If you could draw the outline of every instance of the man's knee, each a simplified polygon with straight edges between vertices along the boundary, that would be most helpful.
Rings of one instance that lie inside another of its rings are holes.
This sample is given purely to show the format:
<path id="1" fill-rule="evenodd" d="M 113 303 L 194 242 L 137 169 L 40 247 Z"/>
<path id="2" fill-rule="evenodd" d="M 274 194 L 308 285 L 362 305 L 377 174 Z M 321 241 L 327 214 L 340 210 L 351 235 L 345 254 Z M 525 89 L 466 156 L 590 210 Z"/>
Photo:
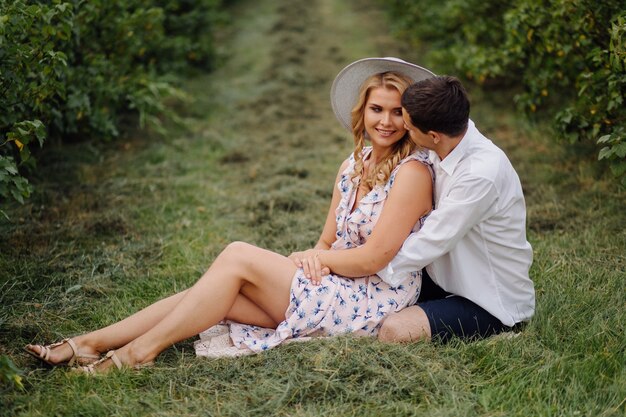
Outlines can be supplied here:
<path id="1" fill-rule="evenodd" d="M 430 340 L 431 332 L 429 321 L 424 311 L 419 306 L 411 306 L 397 313 L 389 315 L 384 321 L 379 331 L 378 340 L 385 342 L 410 342 L 420 340 Z"/>
<path id="2" fill-rule="evenodd" d="M 398 320 L 397 321 L 394 313 L 386 318 L 383 322 L 378 334 L 378 340 L 385 342 L 393 342 L 397 341 L 400 337 L 401 333 L 401 326 Z"/>

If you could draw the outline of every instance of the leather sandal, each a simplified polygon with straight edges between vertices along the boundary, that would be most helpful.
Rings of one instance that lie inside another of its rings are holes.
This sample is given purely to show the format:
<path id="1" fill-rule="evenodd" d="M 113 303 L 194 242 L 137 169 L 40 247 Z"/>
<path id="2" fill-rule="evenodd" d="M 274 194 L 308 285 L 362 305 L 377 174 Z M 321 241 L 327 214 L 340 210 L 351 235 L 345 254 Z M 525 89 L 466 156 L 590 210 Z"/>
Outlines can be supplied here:
<path id="1" fill-rule="evenodd" d="M 87 365 L 95 362 L 100 359 L 100 355 L 83 353 L 80 353 L 76 344 L 71 338 L 66 338 L 59 342 L 48 345 L 28 345 L 24 347 L 25 351 L 29 354 L 51 366 L 61 366 L 66 365 L 71 367 L 75 364 L 82 365 Z M 72 356 L 68 361 L 56 363 L 50 362 L 50 355 L 53 349 L 66 343 L 69 345 L 73 352 Z M 31 349 L 33 347 L 39 347 L 39 353 Z"/>
<path id="2" fill-rule="evenodd" d="M 152 361 L 141 364 L 137 364 L 132 366 L 127 366 L 123 364 L 116 354 L 114 350 L 110 350 L 112 351 L 108 351 L 106 355 L 97 361 L 88 365 L 74 368 L 75 371 L 92 375 L 102 373 L 96 368 L 101 364 L 110 359 L 118 370 L 122 370 L 124 368 L 129 368 L 137 370 L 155 365 L 153 361 Z"/>

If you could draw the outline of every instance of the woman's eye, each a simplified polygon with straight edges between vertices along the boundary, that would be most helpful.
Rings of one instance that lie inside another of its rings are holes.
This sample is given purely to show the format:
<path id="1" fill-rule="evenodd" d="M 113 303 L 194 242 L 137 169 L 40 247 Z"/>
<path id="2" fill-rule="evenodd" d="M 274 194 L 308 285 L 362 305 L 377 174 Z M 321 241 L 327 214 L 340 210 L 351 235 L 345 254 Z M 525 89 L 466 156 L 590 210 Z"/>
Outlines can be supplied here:
<path id="1" fill-rule="evenodd" d="M 375 107 L 374 106 L 370 107 L 371 110 L 375 112 L 380 112 L 381 110 L 379 107 Z"/>

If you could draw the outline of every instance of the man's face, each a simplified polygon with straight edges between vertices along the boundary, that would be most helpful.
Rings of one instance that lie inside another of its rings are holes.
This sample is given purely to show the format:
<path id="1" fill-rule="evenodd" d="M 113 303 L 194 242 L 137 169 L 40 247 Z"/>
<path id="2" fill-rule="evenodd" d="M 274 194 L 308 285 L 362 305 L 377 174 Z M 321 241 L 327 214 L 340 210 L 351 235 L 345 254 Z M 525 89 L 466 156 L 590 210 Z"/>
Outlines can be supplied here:
<path id="1" fill-rule="evenodd" d="M 434 149 L 434 144 L 431 136 L 421 131 L 416 127 L 412 123 L 409 115 L 403 107 L 402 111 L 402 115 L 405 127 L 409 133 L 411 139 L 417 146 L 429 149 Z"/>

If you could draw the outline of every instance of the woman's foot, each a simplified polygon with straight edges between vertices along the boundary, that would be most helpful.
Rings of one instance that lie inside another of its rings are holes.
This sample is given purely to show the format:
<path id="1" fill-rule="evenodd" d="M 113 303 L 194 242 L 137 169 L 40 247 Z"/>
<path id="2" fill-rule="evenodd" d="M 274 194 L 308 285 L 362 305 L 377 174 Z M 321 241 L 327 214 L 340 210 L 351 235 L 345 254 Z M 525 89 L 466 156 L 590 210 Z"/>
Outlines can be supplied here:
<path id="1" fill-rule="evenodd" d="M 109 351 L 105 356 L 96 362 L 89 365 L 76 368 L 76 371 L 91 374 L 99 374 L 108 372 L 115 369 L 122 370 L 123 368 L 140 369 L 154 365 L 153 359 L 141 359 L 131 353 L 131 350 L 128 345 L 115 351 L 113 350 Z"/>
<path id="2" fill-rule="evenodd" d="M 56 343 L 48 345 L 30 345 L 25 346 L 26 352 L 35 357 L 52 366 L 58 366 L 65 365 L 69 366 L 78 365 L 86 365 L 94 363 L 99 360 L 100 356 L 99 352 L 91 348 L 84 346 L 72 339 L 68 338 Z"/>

